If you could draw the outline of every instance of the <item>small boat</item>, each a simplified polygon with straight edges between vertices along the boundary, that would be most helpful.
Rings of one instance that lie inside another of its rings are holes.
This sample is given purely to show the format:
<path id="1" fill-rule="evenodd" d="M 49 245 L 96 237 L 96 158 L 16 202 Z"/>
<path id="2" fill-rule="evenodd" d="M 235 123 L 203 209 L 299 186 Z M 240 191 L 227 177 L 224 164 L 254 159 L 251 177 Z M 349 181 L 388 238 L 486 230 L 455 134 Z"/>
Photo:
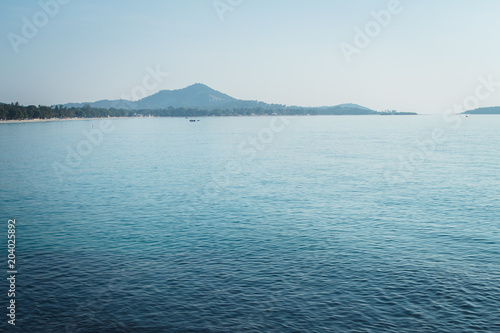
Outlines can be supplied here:
<path id="1" fill-rule="evenodd" d="M 192 122 L 196 122 L 196 120 L 192 119 L 188 121 Z"/>

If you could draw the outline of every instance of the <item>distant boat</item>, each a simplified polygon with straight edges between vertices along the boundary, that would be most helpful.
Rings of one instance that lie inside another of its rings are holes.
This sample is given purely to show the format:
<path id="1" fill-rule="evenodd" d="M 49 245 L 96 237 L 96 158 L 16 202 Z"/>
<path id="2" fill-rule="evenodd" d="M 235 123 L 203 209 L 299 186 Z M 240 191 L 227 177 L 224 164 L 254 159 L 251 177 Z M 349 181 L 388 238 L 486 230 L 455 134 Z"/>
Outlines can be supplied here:
<path id="1" fill-rule="evenodd" d="M 188 121 L 192 122 L 196 122 L 196 120 L 192 119 Z"/>

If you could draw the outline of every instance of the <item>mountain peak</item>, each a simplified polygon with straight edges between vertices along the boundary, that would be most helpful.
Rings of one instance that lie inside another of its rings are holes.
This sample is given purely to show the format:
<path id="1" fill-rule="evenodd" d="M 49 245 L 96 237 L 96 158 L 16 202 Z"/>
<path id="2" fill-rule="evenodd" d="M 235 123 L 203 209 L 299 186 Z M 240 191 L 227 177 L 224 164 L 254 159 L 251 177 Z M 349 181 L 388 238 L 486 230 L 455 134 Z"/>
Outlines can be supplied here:
<path id="1" fill-rule="evenodd" d="M 215 90 L 206 85 L 201 83 L 194 83 L 184 88 L 178 89 L 177 89 L 174 91 L 189 90 L 197 89 L 200 90 Z"/>
<path id="2" fill-rule="evenodd" d="M 195 83 L 185 88 L 186 90 L 186 88 L 195 87 L 202 87 L 212 89 L 206 85 L 202 83 Z"/>
<path id="3" fill-rule="evenodd" d="M 357 104 L 351 103 L 347 103 L 343 104 L 337 105 L 337 107 L 346 108 L 353 108 L 358 109 L 371 110 L 368 108 L 364 107 Z"/>
<path id="4" fill-rule="evenodd" d="M 169 107 L 180 108 L 190 108 L 208 110 L 221 109 L 219 110 L 241 109 L 286 107 L 282 105 L 268 104 L 260 101 L 240 100 L 213 89 L 202 83 L 195 83 L 182 89 L 170 90 L 162 90 L 152 95 L 143 98 L 137 101 L 118 100 L 114 101 L 104 100 L 91 103 L 69 103 L 64 105 L 68 107 L 81 107 L 86 104 L 88 104 L 93 107 L 104 108 L 121 108 L 133 110 L 145 110 L 168 109 Z M 372 114 L 377 112 L 355 104 L 343 104 L 335 107 L 321 107 L 318 109 L 330 109 L 327 114 L 339 114 L 352 113 L 355 109 L 360 114 Z"/>
<path id="5" fill-rule="evenodd" d="M 146 109 L 167 108 L 171 106 L 176 107 L 212 108 L 221 107 L 234 107 L 229 104 L 237 102 L 239 100 L 215 90 L 201 83 L 196 83 L 184 88 L 175 90 L 163 90 L 157 93 L 142 99 L 136 102 L 138 109 Z"/>

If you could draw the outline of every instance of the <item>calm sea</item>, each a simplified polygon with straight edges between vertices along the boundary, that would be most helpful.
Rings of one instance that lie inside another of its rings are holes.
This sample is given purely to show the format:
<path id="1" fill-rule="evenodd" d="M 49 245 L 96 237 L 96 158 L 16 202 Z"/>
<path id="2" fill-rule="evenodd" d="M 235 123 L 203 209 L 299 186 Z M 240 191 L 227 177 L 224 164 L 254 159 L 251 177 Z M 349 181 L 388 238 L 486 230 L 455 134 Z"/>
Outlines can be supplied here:
<path id="1" fill-rule="evenodd" d="M 200 122 L 169 118 L 65 121 L 41 123 L 0 124 L 0 200 L 2 277 L 0 330 L 37 333 L 58 332 L 500 332 L 500 115 L 444 119 L 440 116 L 313 116 L 284 118 L 262 117 L 200 118 Z M 7 219 L 16 218 L 16 327 L 7 324 Z"/>

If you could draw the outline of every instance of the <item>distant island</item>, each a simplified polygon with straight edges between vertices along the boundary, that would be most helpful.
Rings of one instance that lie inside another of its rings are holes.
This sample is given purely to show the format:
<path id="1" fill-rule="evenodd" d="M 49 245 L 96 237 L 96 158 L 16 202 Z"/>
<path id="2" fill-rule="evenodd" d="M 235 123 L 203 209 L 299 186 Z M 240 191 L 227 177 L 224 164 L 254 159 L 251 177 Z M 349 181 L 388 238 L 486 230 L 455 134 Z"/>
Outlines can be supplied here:
<path id="1" fill-rule="evenodd" d="M 417 113 L 413 112 L 398 112 L 395 110 L 386 110 L 388 111 L 383 111 L 379 114 L 384 115 L 418 115 Z"/>
<path id="2" fill-rule="evenodd" d="M 472 110 L 467 111 L 462 114 L 484 114 L 482 115 L 491 114 L 500 114 L 500 106 L 496 106 L 498 107 L 489 107 L 479 108 Z"/>
<path id="3" fill-rule="evenodd" d="M 215 90 L 205 85 L 198 83 L 179 90 L 163 90 L 137 101 L 122 100 L 104 100 L 88 103 L 70 103 L 61 105 L 45 106 L 36 105 L 23 106 L 18 103 L 5 104 L 0 102 L 0 120 L 12 120 L 84 118 L 125 117 L 139 117 L 143 116 L 166 117 L 232 116 L 277 115 L 413 115 L 417 113 L 389 111 L 380 112 L 355 104 L 343 104 L 335 106 L 315 107 L 306 107 L 288 106 L 277 104 L 269 104 L 258 101 L 239 100 Z"/>

